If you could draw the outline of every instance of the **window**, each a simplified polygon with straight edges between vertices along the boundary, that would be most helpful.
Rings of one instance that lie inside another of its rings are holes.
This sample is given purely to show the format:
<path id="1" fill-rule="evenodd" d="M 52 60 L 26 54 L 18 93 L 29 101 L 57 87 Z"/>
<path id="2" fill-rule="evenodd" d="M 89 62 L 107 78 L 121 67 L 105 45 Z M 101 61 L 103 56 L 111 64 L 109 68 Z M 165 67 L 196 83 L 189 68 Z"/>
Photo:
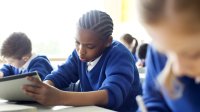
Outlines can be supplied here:
<path id="1" fill-rule="evenodd" d="M 113 37 L 117 39 L 121 34 L 125 33 L 129 33 L 139 38 L 145 38 L 144 31 L 139 27 L 137 19 L 135 19 L 135 3 L 133 0 L 1 0 L 0 3 L 0 46 L 4 39 L 8 37 L 11 33 L 16 32 L 22 32 L 26 33 L 31 40 L 33 45 L 33 51 L 39 54 L 44 54 L 51 58 L 65 58 L 73 51 L 74 47 L 74 40 L 76 29 L 76 23 L 79 17 L 85 12 L 92 9 L 96 9 L 100 10 L 105 11 L 110 14 L 113 19 L 114 23 L 114 28 Z"/>
<path id="2" fill-rule="evenodd" d="M 103 4 L 102 0 L 5 0 L 0 1 L 0 17 L 1 15 L 0 23 L 0 44 L 6 38 L 13 32 L 22 32 L 26 33 L 31 40 L 33 45 L 33 49 L 35 53 L 48 55 L 50 57 L 65 57 L 71 53 L 74 48 L 74 39 L 76 28 L 76 23 L 79 17 L 85 12 L 91 9 L 98 9 L 103 10 Z"/>

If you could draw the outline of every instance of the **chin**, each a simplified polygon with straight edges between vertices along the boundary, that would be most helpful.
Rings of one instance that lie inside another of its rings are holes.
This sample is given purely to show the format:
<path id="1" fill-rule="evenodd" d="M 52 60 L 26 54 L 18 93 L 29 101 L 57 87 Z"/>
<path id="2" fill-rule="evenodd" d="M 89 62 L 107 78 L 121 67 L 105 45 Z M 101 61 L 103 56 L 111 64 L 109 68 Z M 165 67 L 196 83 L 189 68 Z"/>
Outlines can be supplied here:
<path id="1" fill-rule="evenodd" d="M 87 62 L 87 59 L 79 58 L 81 61 L 86 62 Z"/>

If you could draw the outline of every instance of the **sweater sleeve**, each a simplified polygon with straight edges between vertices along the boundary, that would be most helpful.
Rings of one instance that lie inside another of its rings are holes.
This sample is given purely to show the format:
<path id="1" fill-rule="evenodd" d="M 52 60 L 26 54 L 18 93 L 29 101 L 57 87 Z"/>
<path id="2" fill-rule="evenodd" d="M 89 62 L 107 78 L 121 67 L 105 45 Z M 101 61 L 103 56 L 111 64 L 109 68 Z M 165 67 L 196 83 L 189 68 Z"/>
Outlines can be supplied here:
<path id="1" fill-rule="evenodd" d="M 14 75 L 14 73 L 13 69 L 15 69 L 15 68 L 8 64 L 4 64 L 2 68 L 0 70 L 2 73 L 3 71 L 4 77 L 12 75 Z"/>
<path id="2" fill-rule="evenodd" d="M 28 72 L 30 72 L 37 71 L 41 79 L 41 80 L 45 80 L 43 79 L 49 74 L 50 74 L 53 69 L 51 65 L 48 60 L 47 60 L 43 58 L 40 58 L 35 61 L 32 61 L 30 64 L 29 69 L 28 67 Z"/>
<path id="3" fill-rule="evenodd" d="M 157 77 L 160 72 L 161 72 L 164 67 L 166 62 L 166 58 L 165 56 L 161 54 L 156 51 L 151 47 L 150 46 L 147 55 L 146 64 L 147 62 L 147 68 L 146 77 L 143 88 L 143 98 L 146 106 L 149 112 L 169 112 L 171 111 L 167 105 L 166 102 L 161 93 L 159 90 L 159 88 L 157 82 Z"/>
<path id="4" fill-rule="evenodd" d="M 58 89 L 63 89 L 69 86 L 69 85 L 72 81 L 73 83 L 77 82 L 79 78 L 78 73 L 77 59 L 78 57 L 76 51 L 74 51 L 68 58 L 65 63 L 60 66 L 58 66 L 58 69 L 53 71 L 52 72 L 52 73 L 48 75 L 45 79 L 46 80 L 50 80 L 54 83 L 55 87 L 60 88 Z"/>
<path id="5" fill-rule="evenodd" d="M 105 74 L 106 74 L 106 78 L 103 83 L 100 89 L 106 89 L 108 92 L 108 102 L 107 107 L 112 109 L 116 109 L 120 107 L 123 103 L 127 97 L 132 88 L 132 84 L 134 80 L 134 75 L 138 75 L 138 72 L 136 68 L 134 64 L 134 60 L 131 54 L 131 53 L 128 52 L 128 50 L 124 50 L 124 51 L 111 52 L 107 63 Z M 134 74 L 135 70 L 136 71 L 137 74 Z"/>

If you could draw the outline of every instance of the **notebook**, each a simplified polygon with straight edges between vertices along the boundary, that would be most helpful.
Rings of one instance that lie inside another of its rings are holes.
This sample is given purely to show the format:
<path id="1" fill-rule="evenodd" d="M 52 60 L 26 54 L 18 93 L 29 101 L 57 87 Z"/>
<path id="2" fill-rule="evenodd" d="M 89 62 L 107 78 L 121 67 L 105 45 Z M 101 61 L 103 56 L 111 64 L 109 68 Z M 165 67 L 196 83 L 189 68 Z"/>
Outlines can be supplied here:
<path id="1" fill-rule="evenodd" d="M 16 75 L 5 77 L 0 79 L 0 99 L 4 99 L 10 101 L 33 101 L 33 99 L 25 94 L 24 93 L 22 90 L 22 86 L 26 84 L 30 84 L 32 83 L 25 78 L 28 76 L 32 76 L 36 77 L 40 79 L 38 73 L 36 72 L 32 72 L 30 73 L 23 74 L 17 75 Z"/>

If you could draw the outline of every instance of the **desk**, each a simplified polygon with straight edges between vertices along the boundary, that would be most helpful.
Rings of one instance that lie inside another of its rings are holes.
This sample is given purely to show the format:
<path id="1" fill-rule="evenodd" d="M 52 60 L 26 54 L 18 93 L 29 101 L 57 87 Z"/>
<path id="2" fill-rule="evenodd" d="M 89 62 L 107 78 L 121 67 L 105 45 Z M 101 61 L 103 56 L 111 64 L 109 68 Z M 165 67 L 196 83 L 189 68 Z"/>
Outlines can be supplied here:
<path id="1" fill-rule="evenodd" d="M 0 100 L 0 111 L 7 112 L 114 112 L 114 111 L 103 108 L 96 106 L 85 106 L 81 107 L 65 106 L 43 106 L 39 104 L 17 104 L 8 102 L 4 100 Z"/>

